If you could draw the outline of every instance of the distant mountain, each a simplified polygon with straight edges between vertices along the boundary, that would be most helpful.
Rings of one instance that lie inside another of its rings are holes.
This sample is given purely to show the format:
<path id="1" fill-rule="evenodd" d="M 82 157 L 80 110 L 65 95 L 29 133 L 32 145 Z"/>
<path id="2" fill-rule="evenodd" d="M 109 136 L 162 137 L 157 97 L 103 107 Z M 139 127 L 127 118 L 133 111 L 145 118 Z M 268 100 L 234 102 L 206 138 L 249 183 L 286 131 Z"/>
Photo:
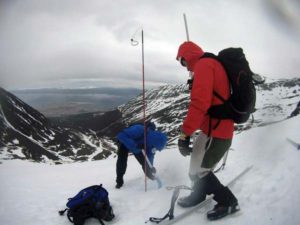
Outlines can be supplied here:
<path id="1" fill-rule="evenodd" d="M 39 111 L 48 117 L 53 117 L 65 115 L 72 115 L 76 114 L 100 111 L 106 111 L 115 109 L 118 106 L 127 102 L 132 98 L 138 95 L 142 91 L 135 88 L 92 88 L 70 89 L 65 89 L 47 88 L 45 89 L 34 89 L 16 90 L 10 91 L 19 98 Z"/>
<path id="2" fill-rule="evenodd" d="M 114 144 L 109 140 L 97 137 L 97 135 L 91 131 L 87 132 L 81 132 L 77 130 L 61 127 L 52 123 L 42 114 L 19 99 L 15 96 L 1 88 L 0 89 L 0 152 L 1 158 L 8 159 L 14 158 L 29 159 L 36 161 L 52 161 L 58 163 L 61 161 L 79 161 L 105 158 L 115 149 Z"/>
<path id="3" fill-rule="evenodd" d="M 300 78 L 288 79 L 275 80 L 267 79 L 265 83 L 257 86 L 257 96 L 256 111 L 248 122 L 240 125 L 235 125 L 236 134 L 244 130 L 252 127 L 263 126 L 283 120 L 288 118 L 295 109 L 300 99 Z M 147 106 L 146 115 L 151 115 L 158 128 L 167 133 L 169 138 L 170 143 L 177 138 L 179 128 L 187 112 L 189 101 L 189 92 L 186 85 L 167 85 L 156 89 L 148 90 L 145 94 L 147 101 Z M 64 126 L 76 127 L 80 126 L 81 128 L 94 130 L 100 136 L 105 136 L 112 138 L 123 128 L 130 124 L 141 121 L 143 116 L 142 112 L 142 94 L 120 106 L 115 110 L 102 114 L 92 113 L 60 118 L 60 122 L 63 122 Z"/>
<path id="4" fill-rule="evenodd" d="M 143 116 L 142 109 L 142 95 L 139 95 L 135 98 L 111 111 L 106 112 L 86 113 L 77 115 L 56 117 L 56 118 L 47 119 L 41 114 L 11 94 L 1 88 L 0 95 L 1 99 L 0 122 L 0 154 L 1 158 L 28 158 L 39 161 L 53 161 L 58 162 L 80 160 L 94 160 L 106 157 L 116 150 L 114 143 L 115 136 L 118 132 L 129 124 L 141 121 Z M 268 80 L 257 87 L 257 99 L 256 110 L 251 119 L 243 124 L 235 126 L 236 134 L 253 127 L 264 126 L 284 120 L 289 118 L 293 112 L 297 111 L 297 105 L 300 100 L 300 78 L 292 79 Z M 169 146 L 175 144 L 180 126 L 187 112 L 189 101 L 189 93 L 186 85 L 166 85 L 146 92 L 147 106 L 146 115 L 151 115 L 152 119 L 157 125 L 158 129 L 167 133 L 169 138 Z M 299 114 L 292 114 L 295 116 Z"/>

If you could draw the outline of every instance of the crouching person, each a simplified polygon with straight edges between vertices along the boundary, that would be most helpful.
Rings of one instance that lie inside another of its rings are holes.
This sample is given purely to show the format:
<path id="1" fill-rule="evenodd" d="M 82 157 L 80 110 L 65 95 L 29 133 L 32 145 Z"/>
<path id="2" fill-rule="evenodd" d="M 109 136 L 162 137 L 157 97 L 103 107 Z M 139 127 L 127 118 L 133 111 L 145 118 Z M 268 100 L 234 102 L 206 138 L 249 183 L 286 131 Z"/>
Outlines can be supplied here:
<path id="1" fill-rule="evenodd" d="M 162 151 L 167 143 L 167 136 L 163 133 L 156 130 L 155 124 L 151 122 L 146 122 L 146 159 L 145 159 L 143 150 L 144 148 L 144 125 L 140 124 L 136 124 L 126 128 L 116 135 L 119 142 L 118 155 L 116 166 L 116 188 L 120 188 L 124 185 L 124 180 L 123 178 L 127 168 L 127 164 L 128 156 L 129 152 L 133 154 L 141 166 L 144 172 L 148 178 L 152 180 L 156 179 L 156 170 L 153 165 L 154 157 L 156 150 Z"/>

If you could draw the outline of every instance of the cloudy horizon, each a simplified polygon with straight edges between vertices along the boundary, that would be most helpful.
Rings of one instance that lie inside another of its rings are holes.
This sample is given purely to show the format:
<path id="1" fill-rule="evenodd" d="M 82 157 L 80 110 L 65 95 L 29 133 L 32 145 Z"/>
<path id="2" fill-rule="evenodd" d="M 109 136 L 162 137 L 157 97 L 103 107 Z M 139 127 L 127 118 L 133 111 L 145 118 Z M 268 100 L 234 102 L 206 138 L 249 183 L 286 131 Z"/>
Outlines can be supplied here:
<path id="1" fill-rule="evenodd" d="M 198 0 L 178 1 L 165 0 L 161 1 L 129 0 L 112 1 L 104 0 L 66 0 L 62 1 L 58 0 L 1 0 L 0 5 L 0 86 L 8 89 L 58 87 L 72 88 L 89 87 L 141 87 L 141 45 L 134 47 L 130 44 L 130 39 L 135 32 L 135 38 L 140 41 L 140 32 L 139 28 L 143 27 L 145 42 L 145 65 L 146 87 L 154 87 L 159 85 L 184 83 L 187 78 L 187 73 L 175 60 L 178 46 L 186 39 L 182 14 L 186 13 L 188 21 L 190 36 L 191 40 L 200 45 L 204 50 L 216 53 L 220 50 L 227 47 L 243 47 L 252 68 L 256 72 L 270 78 L 287 78 L 300 76 L 300 63 L 299 49 L 300 31 L 299 27 L 300 3 L 294 0 L 290 0 L 282 2 L 274 0 L 261 1 L 257 0 L 243 2 L 236 0 L 226 1 L 202 1 Z"/>

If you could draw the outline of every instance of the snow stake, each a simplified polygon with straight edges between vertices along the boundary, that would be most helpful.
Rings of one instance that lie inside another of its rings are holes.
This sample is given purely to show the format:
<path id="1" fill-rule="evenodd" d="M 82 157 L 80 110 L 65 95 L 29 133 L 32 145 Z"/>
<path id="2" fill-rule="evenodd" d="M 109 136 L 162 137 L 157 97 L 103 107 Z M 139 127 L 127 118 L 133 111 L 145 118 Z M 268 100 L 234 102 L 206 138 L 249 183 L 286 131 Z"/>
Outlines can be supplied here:
<path id="1" fill-rule="evenodd" d="M 146 138 L 147 136 L 146 117 L 146 110 L 145 91 L 145 81 L 144 62 L 144 33 L 142 28 L 138 28 L 131 38 L 131 44 L 132 46 L 136 46 L 140 43 L 134 39 L 134 38 L 140 29 L 141 31 L 142 50 L 142 84 L 143 96 L 142 100 L 143 104 L 143 112 L 144 130 L 144 149 L 147 149 L 147 142 Z M 147 190 L 147 185 L 146 168 L 147 160 L 145 160 L 145 165 L 144 164 L 145 170 L 145 193 Z M 144 154 L 145 159 L 147 158 L 145 151 Z"/>

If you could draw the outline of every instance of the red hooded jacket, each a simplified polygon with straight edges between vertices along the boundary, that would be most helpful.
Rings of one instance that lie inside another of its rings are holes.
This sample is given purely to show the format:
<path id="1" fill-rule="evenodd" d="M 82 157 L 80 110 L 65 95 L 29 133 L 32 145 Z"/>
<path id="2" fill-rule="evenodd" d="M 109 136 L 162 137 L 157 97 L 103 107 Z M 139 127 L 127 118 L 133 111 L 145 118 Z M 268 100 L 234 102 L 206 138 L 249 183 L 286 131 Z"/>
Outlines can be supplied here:
<path id="1" fill-rule="evenodd" d="M 190 42 L 184 42 L 178 49 L 177 59 L 182 58 L 187 62 L 188 70 L 194 72 L 193 84 L 190 96 L 190 102 L 188 112 L 183 124 L 182 129 L 185 134 L 190 136 L 194 132 L 199 129 L 203 131 L 207 136 L 209 132 L 209 122 L 210 118 L 206 111 L 213 105 L 223 104 L 218 98 L 213 95 L 213 91 L 215 91 L 225 99 L 228 99 L 230 95 L 229 81 L 222 65 L 214 59 L 210 58 L 204 58 L 200 60 L 199 59 L 204 53 L 202 49 L 194 43 L 189 41 Z M 233 136 L 234 128 L 234 124 L 233 120 L 221 120 L 218 126 L 214 129 L 219 120 L 217 119 L 212 119 L 211 130 L 211 136 L 224 139 L 231 139 Z"/>

